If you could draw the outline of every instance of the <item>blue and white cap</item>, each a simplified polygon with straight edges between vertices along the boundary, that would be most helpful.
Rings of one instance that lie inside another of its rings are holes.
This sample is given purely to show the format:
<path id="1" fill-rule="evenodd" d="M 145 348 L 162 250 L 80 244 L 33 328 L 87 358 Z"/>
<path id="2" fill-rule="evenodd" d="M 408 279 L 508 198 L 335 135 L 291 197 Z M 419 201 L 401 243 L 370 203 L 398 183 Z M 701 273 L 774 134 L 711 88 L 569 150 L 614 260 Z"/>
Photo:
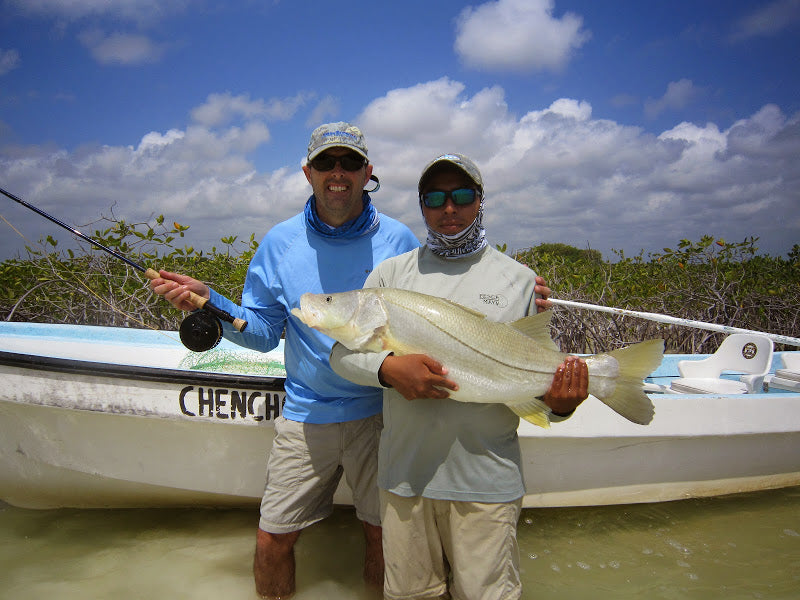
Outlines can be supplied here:
<path id="1" fill-rule="evenodd" d="M 368 158 L 368 152 L 366 143 L 363 135 L 359 128 L 346 122 L 338 122 L 321 125 L 312 132 L 308 148 L 307 160 L 309 161 L 328 148 L 337 147 L 345 147 L 353 150 L 365 158 Z"/>

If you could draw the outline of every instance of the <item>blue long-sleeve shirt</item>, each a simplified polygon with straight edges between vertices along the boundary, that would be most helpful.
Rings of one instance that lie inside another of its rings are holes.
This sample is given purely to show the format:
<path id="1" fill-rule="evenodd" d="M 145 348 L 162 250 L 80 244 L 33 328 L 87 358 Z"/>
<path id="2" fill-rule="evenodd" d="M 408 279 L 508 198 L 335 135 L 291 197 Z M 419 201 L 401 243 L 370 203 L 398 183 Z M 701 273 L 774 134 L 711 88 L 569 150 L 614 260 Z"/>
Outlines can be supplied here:
<path id="1" fill-rule="evenodd" d="M 419 247 L 419 241 L 404 224 L 380 214 L 378 225 L 355 237 L 340 238 L 322 235 L 309 225 L 306 214 L 301 213 L 273 227 L 265 236 L 252 259 L 247 273 L 240 307 L 211 289 L 210 303 L 249 323 L 244 332 L 238 332 L 228 323 L 223 324 L 225 338 L 239 345 L 265 352 L 276 347 L 285 328 L 286 401 L 283 414 L 287 419 L 311 423 L 344 422 L 363 418 L 382 412 L 382 393 L 380 389 L 350 383 L 332 371 L 328 359 L 334 340 L 303 324 L 289 313 L 298 305 L 302 293 L 331 293 L 360 289 L 372 269 L 385 259 Z"/>

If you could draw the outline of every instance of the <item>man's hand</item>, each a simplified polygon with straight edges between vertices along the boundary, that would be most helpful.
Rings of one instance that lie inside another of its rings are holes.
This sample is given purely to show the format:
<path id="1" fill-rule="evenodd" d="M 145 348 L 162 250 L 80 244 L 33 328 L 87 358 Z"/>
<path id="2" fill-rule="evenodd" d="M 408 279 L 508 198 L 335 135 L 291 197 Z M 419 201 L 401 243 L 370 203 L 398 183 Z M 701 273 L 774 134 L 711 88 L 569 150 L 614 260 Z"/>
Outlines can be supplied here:
<path id="1" fill-rule="evenodd" d="M 408 400 L 423 398 L 430 398 L 441 399 L 449 397 L 449 390 L 457 391 L 458 386 L 455 382 L 446 378 L 447 371 L 442 364 L 427 355 L 421 354 L 398 356 L 392 354 L 386 357 L 379 370 L 379 378 L 382 383 L 395 389 Z"/>
<path id="2" fill-rule="evenodd" d="M 553 307 L 552 303 L 548 299 L 552 293 L 551 289 L 547 287 L 545 279 L 541 276 L 536 276 L 535 280 L 536 284 L 534 288 L 535 293 L 541 296 L 541 298 L 536 298 L 535 303 L 537 307 L 537 312 L 540 313 Z"/>
<path id="3" fill-rule="evenodd" d="M 198 308 L 189 301 L 190 291 L 207 300 L 211 295 L 208 286 L 203 283 L 188 276 L 161 270 L 159 272 L 160 277 L 150 280 L 150 287 L 157 294 L 162 296 L 178 309 L 190 312 Z"/>
<path id="4" fill-rule="evenodd" d="M 574 411 L 588 396 L 588 368 L 585 361 L 575 356 L 568 356 L 558 368 L 553 378 L 550 388 L 542 399 L 556 415 L 567 415 Z"/>

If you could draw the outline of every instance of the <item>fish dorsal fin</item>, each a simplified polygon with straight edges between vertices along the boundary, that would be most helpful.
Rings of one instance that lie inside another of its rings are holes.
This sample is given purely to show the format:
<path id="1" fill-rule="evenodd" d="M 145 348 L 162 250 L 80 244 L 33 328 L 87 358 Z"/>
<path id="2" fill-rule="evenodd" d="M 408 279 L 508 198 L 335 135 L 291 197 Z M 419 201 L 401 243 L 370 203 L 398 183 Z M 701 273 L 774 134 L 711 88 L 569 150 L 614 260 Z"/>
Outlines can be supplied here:
<path id="1" fill-rule="evenodd" d="M 509 326 L 531 338 L 544 347 L 551 350 L 559 351 L 559 350 L 552 338 L 549 326 L 552 316 L 552 311 L 548 311 L 525 317 L 516 321 L 509 323 Z"/>

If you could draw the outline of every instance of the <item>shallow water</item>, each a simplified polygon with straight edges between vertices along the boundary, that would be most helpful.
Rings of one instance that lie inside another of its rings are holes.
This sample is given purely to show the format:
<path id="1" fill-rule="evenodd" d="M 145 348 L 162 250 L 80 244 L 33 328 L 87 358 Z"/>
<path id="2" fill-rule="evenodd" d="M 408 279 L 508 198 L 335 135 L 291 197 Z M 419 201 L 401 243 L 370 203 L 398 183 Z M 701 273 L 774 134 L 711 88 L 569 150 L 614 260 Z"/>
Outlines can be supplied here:
<path id="1" fill-rule="evenodd" d="M 751 494 L 666 503 L 604 507 L 524 510 L 519 526 L 524 598 L 569 600 L 591 598 L 646 599 L 727 598 L 786 599 L 800 597 L 800 487 Z M 12 600 L 137 598 L 254 599 L 251 567 L 258 510 L 67 510 L 35 511 L 6 506 L 0 509 L 0 598 Z M 362 532 L 351 508 L 341 508 L 330 518 L 304 532 L 298 544 L 298 600 L 372 599 L 376 596 L 364 588 L 360 576 L 363 548 Z"/>

